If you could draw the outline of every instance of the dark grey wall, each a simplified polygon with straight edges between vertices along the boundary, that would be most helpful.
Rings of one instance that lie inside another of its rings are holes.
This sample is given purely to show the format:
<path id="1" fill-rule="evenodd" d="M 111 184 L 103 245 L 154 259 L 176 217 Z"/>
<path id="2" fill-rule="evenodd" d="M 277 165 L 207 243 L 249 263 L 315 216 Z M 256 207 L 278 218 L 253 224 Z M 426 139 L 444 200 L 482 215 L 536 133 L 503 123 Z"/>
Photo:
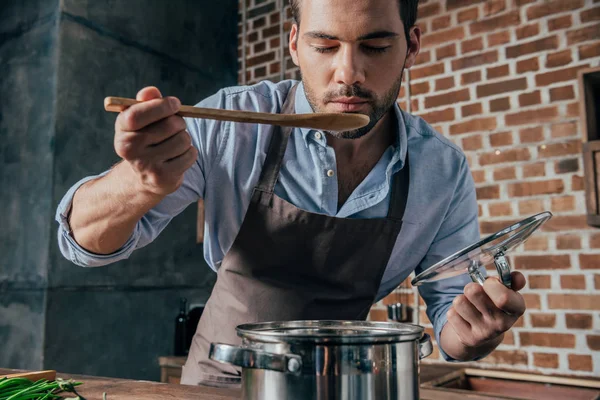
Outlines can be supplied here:
<path id="1" fill-rule="evenodd" d="M 20 93 L 22 102 L 3 101 L 0 105 L 0 146 L 2 190 L 0 208 L 14 210 L 8 217 L 8 229 L 0 229 L 0 248 L 9 256 L 0 260 L 0 366 L 26 368 L 43 367 L 68 372 L 140 379 L 159 379 L 157 356 L 172 354 L 174 321 L 180 296 L 186 296 L 192 302 L 205 302 L 216 277 L 204 262 L 201 245 L 195 244 L 196 208 L 191 206 L 174 220 L 155 242 L 135 253 L 130 259 L 107 267 L 88 269 L 76 267 L 62 257 L 56 244 L 56 224 L 53 220 L 56 205 L 70 186 L 83 177 L 103 171 L 117 161 L 112 145 L 115 114 L 103 111 L 103 98 L 109 95 L 133 97 L 141 87 L 155 85 L 165 94 L 178 96 L 184 104 L 194 104 L 222 87 L 235 84 L 237 77 L 236 52 L 237 2 L 233 0 L 215 2 L 191 0 L 125 0 L 106 2 L 87 0 L 65 0 L 60 4 L 40 1 L 49 15 L 45 34 L 40 33 L 39 44 L 30 38 L 33 60 L 26 65 L 49 64 L 32 71 L 33 78 L 23 71 L 0 75 L 1 93 Z M 10 10 L 0 10 L 0 56 L 3 72 L 7 61 L 23 59 L 25 33 L 4 43 L 9 29 L 19 6 L 24 14 L 42 11 L 32 2 L 24 6 L 14 0 Z M 31 349 L 16 354 L 13 347 L 24 328 L 30 334 Z M 12 113 L 19 108 L 25 126 L 15 133 L 14 126 L 20 124 Z M 43 114 L 34 113 L 32 108 L 45 104 Z M 11 54 L 6 49 L 10 42 L 14 49 Z M 21 315 L 29 328 L 22 327 Z"/>

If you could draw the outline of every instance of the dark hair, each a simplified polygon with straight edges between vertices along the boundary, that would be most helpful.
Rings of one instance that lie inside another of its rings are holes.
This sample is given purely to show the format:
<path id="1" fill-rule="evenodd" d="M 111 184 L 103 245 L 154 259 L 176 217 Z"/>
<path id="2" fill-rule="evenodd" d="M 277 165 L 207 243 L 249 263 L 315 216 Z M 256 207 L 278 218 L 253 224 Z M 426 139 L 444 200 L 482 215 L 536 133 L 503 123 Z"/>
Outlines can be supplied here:
<path id="1" fill-rule="evenodd" d="M 417 18 L 418 4 L 419 0 L 398 0 L 399 4 L 400 11 L 400 15 L 403 22 L 405 33 L 407 40 L 409 40 L 409 35 L 410 29 L 415 23 Z M 293 19 L 293 20 L 298 26 L 300 23 L 300 0 L 289 0 Z"/>

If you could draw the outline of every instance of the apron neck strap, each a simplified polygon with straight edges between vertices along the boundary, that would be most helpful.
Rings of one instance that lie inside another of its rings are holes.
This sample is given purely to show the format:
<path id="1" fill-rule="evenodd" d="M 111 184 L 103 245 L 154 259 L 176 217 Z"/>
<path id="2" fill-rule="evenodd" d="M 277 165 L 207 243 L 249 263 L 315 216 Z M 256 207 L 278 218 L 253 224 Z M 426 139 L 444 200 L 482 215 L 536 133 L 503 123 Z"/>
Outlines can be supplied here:
<path id="1" fill-rule="evenodd" d="M 269 193 L 273 193 L 287 145 L 288 139 L 294 129 L 290 127 L 275 126 L 272 135 L 266 157 L 257 187 L 257 189 Z M 296 83 L 289 91 L 282 107 L 280 114 L 295 114 L 295 95 L 298 85 Z"/>

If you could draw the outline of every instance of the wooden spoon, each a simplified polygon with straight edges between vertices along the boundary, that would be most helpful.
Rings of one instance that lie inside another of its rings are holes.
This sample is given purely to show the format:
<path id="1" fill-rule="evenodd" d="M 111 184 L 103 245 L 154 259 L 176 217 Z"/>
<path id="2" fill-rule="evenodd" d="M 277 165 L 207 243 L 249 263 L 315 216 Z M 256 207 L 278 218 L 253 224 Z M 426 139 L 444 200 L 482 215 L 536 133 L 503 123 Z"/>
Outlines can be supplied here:
<path id="1" fill-rule="evenodd" d="M 186 117 L 212 119 L 238 122 L 266 124 L 297 127 L 331 131 L 346 131 L 360 128 L 366 126 L 370 121 L 369 117 L 363 114 L 323 113 L 293 114 L 279 114 L 256 112 L 216 109 L 202 108 L 182 105 L 178 115 Z M 106 97 L 104 101 L 105 110 L 111 112 L 121 112 L 130 106 L 140 102 L 134 99 L 115 97 Z"/>

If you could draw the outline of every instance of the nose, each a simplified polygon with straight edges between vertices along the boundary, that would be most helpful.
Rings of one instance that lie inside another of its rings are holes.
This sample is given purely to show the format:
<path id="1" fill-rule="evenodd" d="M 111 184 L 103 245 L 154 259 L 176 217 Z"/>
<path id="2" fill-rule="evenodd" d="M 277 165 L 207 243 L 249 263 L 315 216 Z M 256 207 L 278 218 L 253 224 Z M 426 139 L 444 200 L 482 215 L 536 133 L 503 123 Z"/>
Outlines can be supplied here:
<path id="1" fill-rule="evenodd" d="M 335 71 L 334 78 L 337 84 L 351 85 L 364 83 L 365 79 L 365 74 L 359 54 L 351 46 L 347 45 L 342 47 L 341 51 L 337 51 L 335 62 Z"/>

